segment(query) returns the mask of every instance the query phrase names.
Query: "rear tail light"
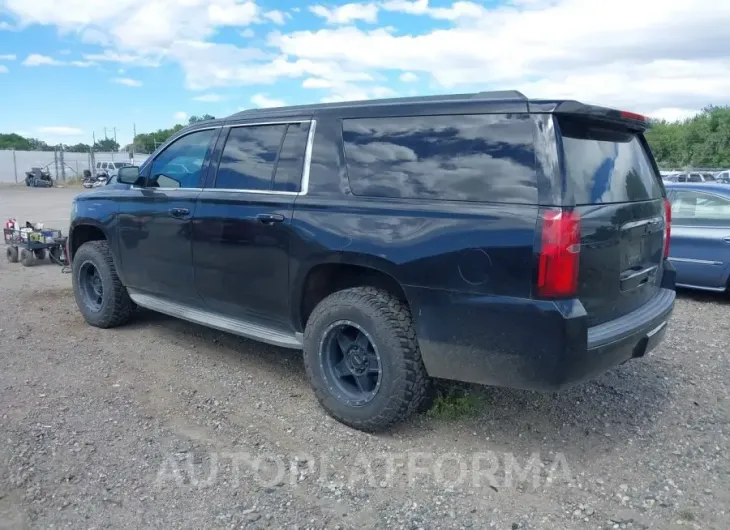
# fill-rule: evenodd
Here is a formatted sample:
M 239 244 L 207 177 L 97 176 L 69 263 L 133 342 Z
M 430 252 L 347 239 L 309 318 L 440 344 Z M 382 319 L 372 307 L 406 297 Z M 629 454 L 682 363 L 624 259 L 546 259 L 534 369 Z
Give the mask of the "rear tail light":
M 580 219 L 577 212 L 557 209 L 544 211 L 542 222 L 541 245 L 539 256 L 537 283 L 537 293 L 540 297 L 549 298 L 568 298 L 576 295 L 578 286 L 578 277 L 580 242 Z
M 671 203 L 666 197 L 664 200 L 664 216 L 665 220 L 664 243 L 664 257 L 666 260 L 669 256 L 670 245 L 671 225 L 672 214 L 671 213 Z

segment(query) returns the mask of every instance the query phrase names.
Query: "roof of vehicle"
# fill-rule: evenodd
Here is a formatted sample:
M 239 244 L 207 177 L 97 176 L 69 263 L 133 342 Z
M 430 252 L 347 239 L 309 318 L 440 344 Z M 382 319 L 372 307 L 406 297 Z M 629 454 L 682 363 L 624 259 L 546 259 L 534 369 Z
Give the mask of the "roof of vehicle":
M 730 185 L 726 184 L 709 182 L 701 183 L 691 182 L 693 183 L 685 182 L 683 183 L 671 182 L 669 183 L 665 183 L 665 189 L 679 189 L 710 192 L 730 196 Z
M 555 112 L 577 114 L 598 119 L 627 124 L 636 129 L 643 130 L 649 125 L 647 119 L 635 113 L 627 113 L 611 108 L 584 104 L 573 100 L 564 100 L 530 99 L 517 90 L 502 90 L 472 93 L 437 95 L 351 101 L 301 105 L 281 107 L 248 109 L 231 115 L 227 117 L 197 122 L 185 127 L 175 135 L 176 137 L 197 129 L 220 126 L 232 121 L 279 119 L 296 116 L 311 116 L 319 112 L 334 110 L 346 111 L 353 109 L 367 109 L 389 107 L 410 106 L 433 107 L 452 104 L 456 105 L 468 103 L 514 106 L 515 110 L 508 110 L 504 112 Z
M 584 115 L 613 121 L 630 122 L 636 127 L 643 129 L 647 124 L 647 120 L 638 114 L 622 112 L 612 108 L 589 105 L 572 100 L 550 99 L 530 99 L 518 90 L 502 90 L 470 93 L 407 97 L 339 102 L 312 104 L 272 108 L 250 109 L 239 112 L 227 117 L 223 121 L 251 119 L 263 119 L 297 115 L 312 115 L 318 112 L 333 110 L 347 111 L 353 109 L 358 109 L 408 105 L 426 107 L 453 104 L 475 103 L 480 104 L 514 104 L 516 108 L 522 107 L 521 112 L 558 112 Z

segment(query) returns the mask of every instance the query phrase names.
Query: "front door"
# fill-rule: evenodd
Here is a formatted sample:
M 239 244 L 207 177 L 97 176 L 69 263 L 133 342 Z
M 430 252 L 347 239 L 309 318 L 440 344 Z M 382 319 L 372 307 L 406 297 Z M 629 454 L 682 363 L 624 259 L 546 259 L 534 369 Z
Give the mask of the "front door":
M 300 186 L 309 122 L 260 125 L 234 126 L 222 133 L 219 144 L 226 140 L 218 161 L 209 178 L 209 185 L 200 194 L 194 217 L 193 260 L 198 291 L 210 310 L 237 318 L 288 331 L 292 327 L 289 308 L 289 250 L 293 204 Z
M 150 162 L 141 168 L 142 174 L 146 176 L 145 186 L 141 188 L 133 187 L 125 193 L 124 199 L 120 203 L 118 231 L 120 251 L 125 283 L 128 287 L 182 302 L 200 302 L 196 291 L 192 263 L 192 220 L 201 186 L 207 169 L 211 148 L 220 129 L 204 129 L 186 134 L 174 140 Z

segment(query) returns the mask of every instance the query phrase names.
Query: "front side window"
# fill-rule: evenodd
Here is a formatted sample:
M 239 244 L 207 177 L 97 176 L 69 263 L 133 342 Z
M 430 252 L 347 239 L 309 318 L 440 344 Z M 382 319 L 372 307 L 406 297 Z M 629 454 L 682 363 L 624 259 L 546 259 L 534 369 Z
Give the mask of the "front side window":
M 215 187 L 221 189 L 250 190 L 268 191 L 272 189 L 273 183 L 273 176 L 284 133 L 287 128 L 286 124 L 274 125 L 248 126 L 231 128 L 219 164 L 215 183 Z
M 173 188 L 197 188 L 201 186 L 203 165 L 210 148 L 212 140 L 219 131 L 214 129 L 208 129 L 194 132 L 179 138 L 158 155 L 152 163 L 148 187 Z
M 533 130 L 533 124 L 528 115 L 516 115 L 477 114 L 471 115 L 421 116 L 386 118 L 346 119 L 343 123 L 343 135 L 349 183 L 354 194 L 364 196 L 488 202 L 504 202 L 530 204 L 537 202 L 537 184 Z
M 692 225 L 701 222 L 712 224 L 730 225 L 730 199 L 707 193 L 684 190 L 676 190 L 670 199 L 672 203 L 672 221 L 679 225 L 683 224 Z
M 703 180 L 701 175 L 696 173 L 692 173 L 694 174 L 690 174 L 688 181 L 691 182 L 702 182 Z

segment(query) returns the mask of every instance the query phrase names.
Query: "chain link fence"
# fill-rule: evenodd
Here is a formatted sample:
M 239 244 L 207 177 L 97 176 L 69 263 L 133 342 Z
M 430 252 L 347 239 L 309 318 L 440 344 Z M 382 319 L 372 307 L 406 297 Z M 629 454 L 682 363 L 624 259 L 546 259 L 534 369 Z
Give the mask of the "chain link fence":
M 82 178 L 84 170 L 89 170 L 94 174 L 94 167 L 97 162 L 126 162 L 139 165 L 150 155 L 135 153 L 133 160 L 127 152 L 95 152 L 84 153 L 70 152 L 59 149 L 53 151 L 36 151 L 0 150 L 0 184 L 15 183 L 23 183 L 27 171 L 34 167 L 48 169 L 53 179 L 61 183 Z

